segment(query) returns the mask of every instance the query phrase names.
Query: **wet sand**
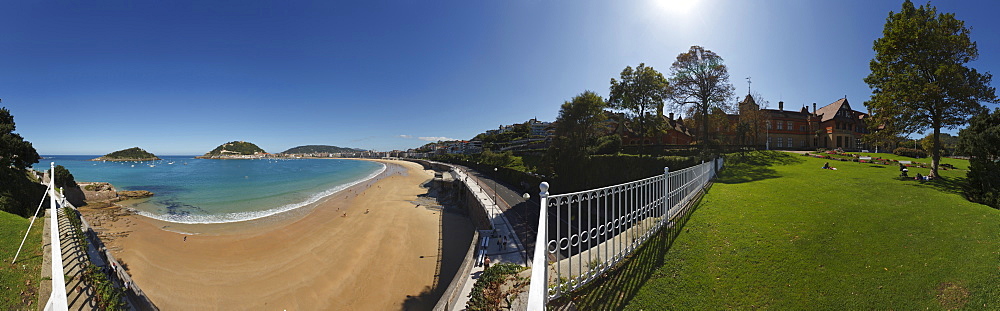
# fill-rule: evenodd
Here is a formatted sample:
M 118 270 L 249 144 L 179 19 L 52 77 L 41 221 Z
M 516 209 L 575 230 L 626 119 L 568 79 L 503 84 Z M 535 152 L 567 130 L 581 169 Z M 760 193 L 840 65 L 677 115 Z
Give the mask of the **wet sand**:
M 396 310 L 412 306 L 413 297 L 426 297 L 434 284 L 437 270 L 443 223 L 467 221 L 459 217 L 442 217 L 441 209 L 416 205 L 428 191 L 420 185 L 433 178 L 433 173 L 412 162 L 378 160 L 388 166 L 385 174 L 341 192 L 316 205 L 276 219 L 217 225 L 180 225 L 158 221 L 135 215 L 104 218 L 100 227 L 115 239 L 106 242 L 129 269 L 136 283 L 159 308 L 166 310 L 215 309 L 292 310 Z M 96 212 L 83 210 L 92 217 Z M 423 301 L 420 308 L 431 302 Z

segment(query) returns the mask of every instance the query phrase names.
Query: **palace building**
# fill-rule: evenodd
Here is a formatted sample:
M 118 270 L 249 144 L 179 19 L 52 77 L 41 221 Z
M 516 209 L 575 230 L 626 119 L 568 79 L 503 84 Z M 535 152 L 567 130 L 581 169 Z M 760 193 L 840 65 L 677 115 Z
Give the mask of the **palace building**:
M 840 148 L 854 150 L 866 148 L 861 140 L 862 136 L 869 133 L 865 121 L 867 114 L 853 109 L 846 97 L 819 108 L 813 103 L 811 113 L 805 105 L 798 111 L 785 111 L 783 102 L 778 102 L 778 109 L 761 109 L 751 96 L 747 96 L 739 105 L 740 115 L 729 117 L 737 122 L 749 122 L 744 115 L 752 114 L 756 112 L 759 120 L 765 123 L 765 135 L 759 138 L 756 144 L 769 146 L 770 149 L 789 150 L 812 150 L 818 148 Z

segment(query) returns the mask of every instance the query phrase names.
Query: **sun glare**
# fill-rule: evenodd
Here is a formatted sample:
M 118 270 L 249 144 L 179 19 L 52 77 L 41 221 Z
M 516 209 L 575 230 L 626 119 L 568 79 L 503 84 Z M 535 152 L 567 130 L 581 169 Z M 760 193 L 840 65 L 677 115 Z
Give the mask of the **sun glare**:
M 691 13 L 694 9 L 698 7 L 701 2 L 700 0 L 651 0 L 652 5 L 658 12 L 677 17 L 681 17 Z

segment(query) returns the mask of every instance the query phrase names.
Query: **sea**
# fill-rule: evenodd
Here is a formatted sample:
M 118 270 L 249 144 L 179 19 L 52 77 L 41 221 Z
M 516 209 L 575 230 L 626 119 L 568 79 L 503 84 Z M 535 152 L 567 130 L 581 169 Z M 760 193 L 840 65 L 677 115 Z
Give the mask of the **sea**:
M 169 222 L 195 224 L 230 223 L 258 219 L 308 206 L 351 186 L 372 178 L 385 171 L 385 165 L 377 162 L 339 159 L 254 159 L 222 160 L 196 159 L 192 156 L 161 156 L 162 160 L 137 162 L 113 162 L 89 161 L 99 155 L 43 155 L 44 159 L 33 166 L 38 170 L 47 170 L 51 161 L 66 167 L 78 182 L 109 182 L 119 190 L 146 190 L 155 193 L 151 198 L 124 201 L 118 203 L 134 210 L 141 215 Z

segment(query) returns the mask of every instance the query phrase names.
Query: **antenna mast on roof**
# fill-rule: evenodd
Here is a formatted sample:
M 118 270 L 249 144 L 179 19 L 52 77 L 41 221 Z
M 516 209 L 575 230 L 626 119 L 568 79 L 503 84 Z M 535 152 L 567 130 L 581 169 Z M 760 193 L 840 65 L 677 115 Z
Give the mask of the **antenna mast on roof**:
M 747 77 L 746 79 L 748 84 L 748 95 L 752 94 L 751 93 L 751 87 L 750 87 L 752 82 L 751 81 L 751 77 Z

